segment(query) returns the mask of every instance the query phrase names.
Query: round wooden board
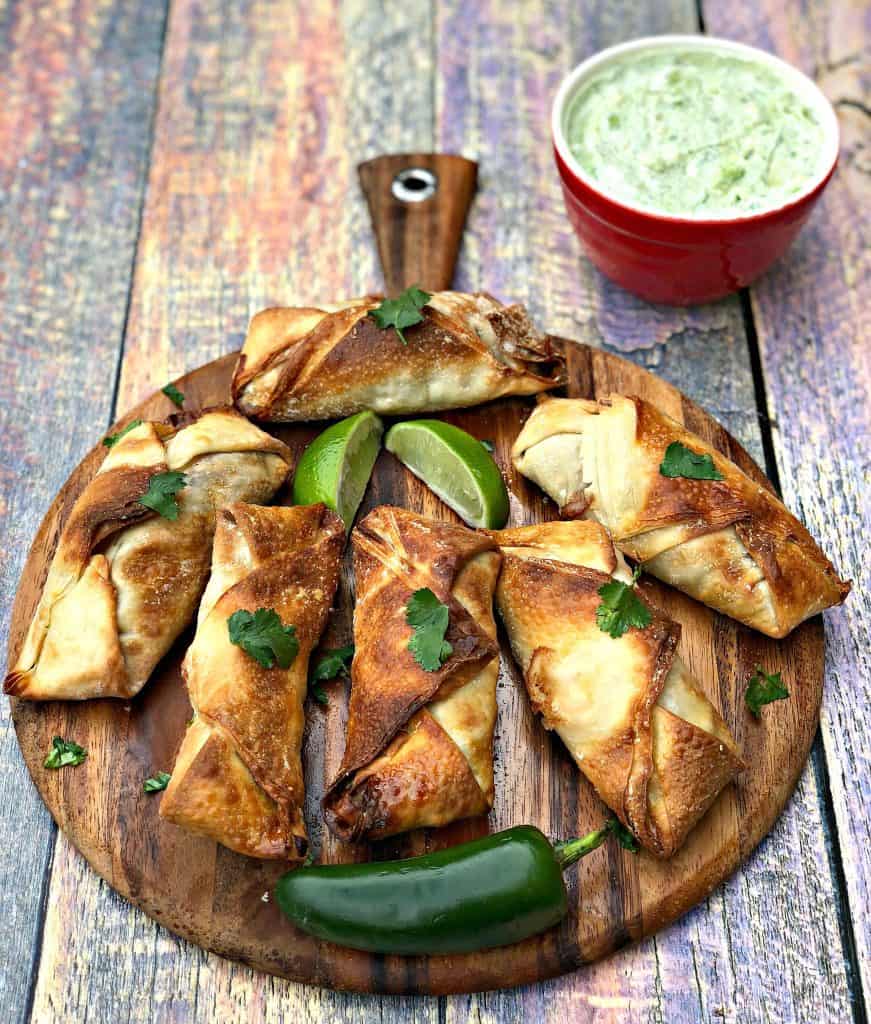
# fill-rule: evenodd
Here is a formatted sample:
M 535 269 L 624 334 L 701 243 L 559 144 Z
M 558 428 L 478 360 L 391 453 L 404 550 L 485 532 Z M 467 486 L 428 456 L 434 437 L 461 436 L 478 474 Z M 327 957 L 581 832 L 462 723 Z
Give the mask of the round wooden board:
M 182 637 L 138 697 L 129 703 L 107 700 L 77 703 L 12 701 L 17 736 L 32 778 L 57 823 L 94 868 L 117 891 L 166 927 L 207 949 L 295 981 L 366 992 L 443 994 L 513 986 L 564 973 L 660 928 L 690 909 L 733 871 L 764 836 L 785 805 L 806 760 L 817 725 L 823 678 L 823 631 L 819 617 L 780 642 L 767 639 L 651 580 L 643 586 L 683 626 L 681 653 L 733 730 L 749 768 L 726 789 L 676 857 L 666 862 L 628 853 L 610 842 L 569 872 L 570 914 L 560 927 L 515 946 L 466 955 L 425 958 L 379 957 L 321 943 L 291 928 L 266 894 L 283 871 L 281 864 L 252 861 L 159 820 L 159 797 L 143 794 L 142 781 L 157 770 L 170 770 L 190 712 L 178 666 L 191 634 Z M 557 839 L 584 833 L 601 824 L 606 812 L 561 745 L 533 716 L 504 638 L 496 738 L 496 804 L 489 817 L 401 837 L 370 847 L 340 845 L 325 829 L 318 809 L 325 782 L 334 775 L 343 751 L 348 682 L 328 683 L 329 705 L 309 704 L 304 748 L 308 822 L 314 846 L 328 863 L 414 855 L 522 822 L 532 822 Z M 710 417 L 671 386 L 630 363 L 603 352 L 567 342 L 571 395 L 589 397 L 615 391 L 639 394 L 704 437 L 759 481 L 765 478 L 740 445 Z M 511 468 L 509 450 L 533 402 L 517 399 L 442 415 L 482 439 L 491 439 L 510 492 L 512 525 L 556 517 L 556 508 Z M 60 530 L 71 506 L 105 454 L 98 445 L 76 469 L 50 508 L 31 549 L 13 609 L 9 655 L 13 663 L 37 602 Z M 455 519 L 454 514 L 387 453 L 382 451 L 360 512 L 390 502 L 436 518 Z M 234 354 L 192 372 L 179 382 L 189 408 L 226 402 Z M 792 698 L 768 706 L 758 722 L 744 708 L 743 691 L 756 663 L 782 673 Z M 323 646 L 336 646 L 351 640 L 350 559 L 346 551 L 344 579 Z M 83 767 L 48 772 L 41 766 L 54 734 L 77 741 L 90 752 Z M 300 424 L 274 430 L 298 455 L 320 428 Z M 163 418 L 173 410 L 167 398 L 157 393 L 125 417 Z

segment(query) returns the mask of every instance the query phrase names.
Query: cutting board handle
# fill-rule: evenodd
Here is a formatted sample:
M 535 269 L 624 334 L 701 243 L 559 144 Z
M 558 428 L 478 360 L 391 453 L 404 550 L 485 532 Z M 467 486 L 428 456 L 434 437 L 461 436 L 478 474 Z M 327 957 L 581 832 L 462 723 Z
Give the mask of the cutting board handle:
M 367 200 L 384 275 L 387 296 L 394 296 L 415 283 L 430 292 L 450 288 L 467 213 L 476 188 L 477 164 L 460 156 L 426 153 L 410 153 L 379 156 L 359 165 L 358 170 L 361 186 Z

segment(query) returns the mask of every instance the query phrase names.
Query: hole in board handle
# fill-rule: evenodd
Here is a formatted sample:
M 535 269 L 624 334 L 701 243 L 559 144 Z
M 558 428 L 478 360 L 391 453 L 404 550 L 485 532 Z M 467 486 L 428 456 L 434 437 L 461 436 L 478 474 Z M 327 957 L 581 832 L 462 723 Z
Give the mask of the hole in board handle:
M 391 187 L 392 195 L 399 201 L 412 203 L 421 202 L 434 195 L 438 187 L 438 180 L 435 174 L 427 168 L 417 167 L 408 167 L 397 173 L 392 182 Z

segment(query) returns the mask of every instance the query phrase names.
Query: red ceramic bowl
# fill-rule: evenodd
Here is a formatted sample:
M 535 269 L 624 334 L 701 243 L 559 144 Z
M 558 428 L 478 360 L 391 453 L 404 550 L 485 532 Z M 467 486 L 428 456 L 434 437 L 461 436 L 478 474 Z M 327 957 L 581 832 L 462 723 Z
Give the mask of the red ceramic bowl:
M 834 171 L 838 158 L 839 134 L 836 113 L 818 87 L 797 69 L 761 50 L 713 37 L 668 35 L 644 38 L 606 49 L 579 65 L 563 82 L 553 103 L 552 122 L 554 150 L 569 218 L 591 260 L 606 275 L 626 289 L 650 301 L 681 305 L 711 301 L 748 285 L 781 256 L 795 238 Z M 583 171 L 571 153 L 564 135 L 565 111 L 579 87 L 606 64 L 631 52 L 676 47 L 730 52 L 772 67 L 817 114 L 824 131 L 825 153 L 818 172 L 794 200 L 762 211 L 733 217 L 675 216 L 656 212 L 613 197 Z

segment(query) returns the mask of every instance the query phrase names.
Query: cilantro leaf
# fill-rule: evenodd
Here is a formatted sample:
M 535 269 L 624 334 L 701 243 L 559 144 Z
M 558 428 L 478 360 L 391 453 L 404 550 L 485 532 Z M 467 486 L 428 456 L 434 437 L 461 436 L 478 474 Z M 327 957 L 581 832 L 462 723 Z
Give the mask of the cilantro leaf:
M 439 601 L 435 594 L 428 588 L 423 588 L 414 592 L 408 602 L 406 609 L 406 622 L 413 628 L 414 632 L 407 645 L 417 662 L 425 671 L 432 672 L 438 671 L 444 662 L 449 658 L 453 651 L 452 645 L 444 639 L 449 623 L 449 611 L 447 606 Z
M 635 570 L 630 585 L 614 579 L 599 588 L 598 593 L 603 600 L 596 610 L 596 621 L 600 629 L 614 638 L 619 638 L 632 627 L 643 629 L 651 623 L 651 612 L 635 593 L 633 587 L 641 572 L 639 567 Z
M 789 698 L 789 691 L 783 683 L 780 673 L 769 674 L 764 671 L 761 666 L 757 664 L 755 674 L 750 678 L 745 694 L 745 701 L 749 709 L 755 716 L 759 718 L 762 706 L 778 700 Z
M 185 400 L 185 395 L 178 390 L 173 383 L 170 382 L 161 389 L 162 393 L 170 399 L 177 407 L 182 408 Z
M 328 695 L 321 686 L 312 684 L 335 679 L 342 674 L 347 674 L 350 662 L 354 654 L 354 644 L 343 647 L 325 651 L 315 666 L 310 678 L 310 691 L 313 697 L 320 703 L 324 705 L 329 703 Z
M 259 608 L 253 614 L 246 610 L 237 610 L 227 619 L 230 642 L 240 647 L 263 667 L 269 669 L 277 663 L 281 669 L 288 669 L 298 653 L 299 647 L 295 625 L 284 626 L 278 614 L 272 609 Z
M 177 471 L 170 471 L 157 474 L 150 478 L 148 489 L 143 496 L 139 498 L 139 502 L 168 520 L 177 520 L 179 512 L 178 505 L 174 495 L 186 485 L 186 478 L 184 473 Z
M 326 651 L 315 666 L 311 677 L 314 682 L 333 680 L 342 674 L 347 673 L 348 667 L 354 654 L 354 644 Z
M 631 852 L 636 853 L 639 851 L 640 845 L 635 835 L 620 822 L 618 818 L 612 817 L 605 822 L 604 828 L 614 835 L 621 847 Z
M 52 742 L 52 746 L 43 763 L 46 769 L 58 769 L 65 766 L 78 766 L 87 758 L 87 751 L 75 742 L 65 740 L 55 735 Z
M 492 454 L 495 450 L 495 445 L 493 441 L 487 439 L 481 439 L 480 443 L 485 449 L 488 453 Z
M 146 793 L 155 793 L 166 789 L 171 777 L 170 773 L 162 771 L 155 774 L 155 775 L 145 780 L 143 784 L 143 791 Z
M 142 425 L 143 421 L 137 418 L 133 420 L 120 431 L 115 434 L 104 437 L 102 444 L 108 448 L 112 448 L 116 444 L 128 433 L 137 427 Z
M 314 862 L 314 856 L 313 852 L 310 848 L 301 866 L 303 868 L 311 866 Z
M 661 475 L 671 478 L 681 477 L 690 479 L 713 480 L 723 480 L 723 475 L 716 469 L 711 454 L 694 452 L 679 442 L 672 442 L 668 447 L 660 466 Z
M 393 327 L 402 343 L 407 344 L 403 329 L 423 322 L 424 318 L 420 311 L 430 299 L 431 295 L 416 286 L 411 286 L 394 299 L 384 299 L 379 306 L 369 311 L 368 315 L 374 318 L 379 327 L 383 329 Z

